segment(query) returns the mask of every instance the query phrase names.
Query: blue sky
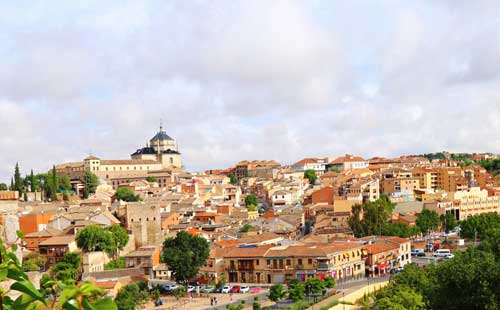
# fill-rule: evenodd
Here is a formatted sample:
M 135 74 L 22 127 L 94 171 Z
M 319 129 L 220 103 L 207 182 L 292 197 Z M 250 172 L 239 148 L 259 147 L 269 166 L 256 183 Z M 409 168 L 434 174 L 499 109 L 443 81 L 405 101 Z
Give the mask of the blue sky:
M 8 182 L 17 160 L 25 174 L 32 168 L 40 172 L 59 162 L 80 160 L 90 152 L 102 158 L 126 158 L 155 134 L 161 117 L 168 133 L 177 139 L 186 167 L 191 170 L 228 167 L 242 159 L 275 159 L 287 164 L 306 156 L 338 156 L 349 152 L 365 156 L 392 156 L 444 150 L 473 152 L 486 151 L 500 153 L 500 93 L 500 3 L 496 1 L 416 1 L 352 0 L 344 1 L 73 1 L 17 1 L 0 3 L 0 131 L 0 181 Z

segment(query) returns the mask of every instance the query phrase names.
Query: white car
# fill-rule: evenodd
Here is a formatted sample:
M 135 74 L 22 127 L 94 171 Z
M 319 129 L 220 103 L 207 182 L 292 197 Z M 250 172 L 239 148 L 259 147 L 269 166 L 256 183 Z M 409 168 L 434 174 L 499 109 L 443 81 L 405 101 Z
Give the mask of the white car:
M 451 254 L 447 254 L 446 256 L 443 257 L 446 259 L 450 259 L 454 258 L 455 255 L 450 253 Z
M 250 289 L 250 287 L 246 285 L 244 285 L 240 287 L 240 293 L 248 293 Z
M 176 289 L 177 287 L 178 289 L 178 285 L 176 284 L 168 284 L 170 285 L 165 285 L 164 288 L 166 291 L 172 291 Z
M 196 291 L 196 287 L 194 286 L 189 285 L 187 288 L 187 292 L 195 292 Z
M 222 292 L 223 293 L 230 293 L 232 287 L 228 285 L 227 285 L 223 287 Z

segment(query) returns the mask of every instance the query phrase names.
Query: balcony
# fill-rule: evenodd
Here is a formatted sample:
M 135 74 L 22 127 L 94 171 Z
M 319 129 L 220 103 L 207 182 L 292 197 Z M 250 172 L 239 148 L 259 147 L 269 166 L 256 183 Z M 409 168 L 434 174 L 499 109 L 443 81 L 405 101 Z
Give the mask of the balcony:
M 304 270 L 305 269 L 303 264 L 297 264 L 295 267 L 295 269 L 300 270 Z
M 247 270 L 254 270 L 255 268 L 253 264 L 242 264 L 237 266 L 238 268 L 238 270 L 246 271 Z
M 318 271 L 324 271 L 331 270 L 329 269 L 333 268 L 333 265 L 332 264 L 324 263 L 318 263 L 317 268 Z

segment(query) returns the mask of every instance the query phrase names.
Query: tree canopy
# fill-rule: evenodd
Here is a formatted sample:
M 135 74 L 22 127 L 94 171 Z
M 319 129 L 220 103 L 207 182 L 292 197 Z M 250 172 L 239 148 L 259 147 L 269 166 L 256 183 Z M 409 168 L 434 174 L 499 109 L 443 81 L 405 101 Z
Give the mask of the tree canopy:
M 427 209 L 424 208 L 421 213 L 417 215 L 416 224 L 418 228 L 419 226 L 420 231 L 425 234 L 426 233 L 430 230 L 434 230 L 437 229 L 440 225 L 440 219 L 439 215 L 435 211 Z
M 257 207 L 259 202 L 257 196 L 253 194 L 250 194 L 245 197 L 245 204 L 247 207 L 252 205 Z
M 317 176 L 315 170 L 309 169 L 304 171 L 304 178 L 308 179 L 309 183 L 311 184 L 315 184 L 317 179 Z
M 193 236 L 186 232 L 178 232 L 175 238 L 166 238 L 163 244 L 162 259 L 172 270 L 174 276 L 177 281 L 185 283 L 189 279 L 194 277 L 198 274 L 200 267 L 204 265 L 209 255 L 209 243 L 203 238 L 199 236 Z
M 121 187 L 117 189 L 115 195 L 116 199 L 129 202 L 139 201 L 140 199 L 140 197 L 134 193 L 131 189 L 125 187 Z
M 76 237 L 77 245 L 83 252 L 103 251 L 117 258 L 117 250 L 122 250 L 127 245 L 129 238 L 126 229 L 116 224 L 105 228 L 97 225 L 90 225 L 79 231 Z

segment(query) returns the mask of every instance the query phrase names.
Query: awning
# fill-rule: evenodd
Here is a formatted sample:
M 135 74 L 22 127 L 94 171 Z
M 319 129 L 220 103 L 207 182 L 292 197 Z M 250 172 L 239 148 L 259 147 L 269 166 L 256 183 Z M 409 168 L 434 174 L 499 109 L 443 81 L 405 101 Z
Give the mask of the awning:
M 379 269 L 382 269 L 390 267 L 390 265 L 385 263 L 381 264 L 374 266 Z

